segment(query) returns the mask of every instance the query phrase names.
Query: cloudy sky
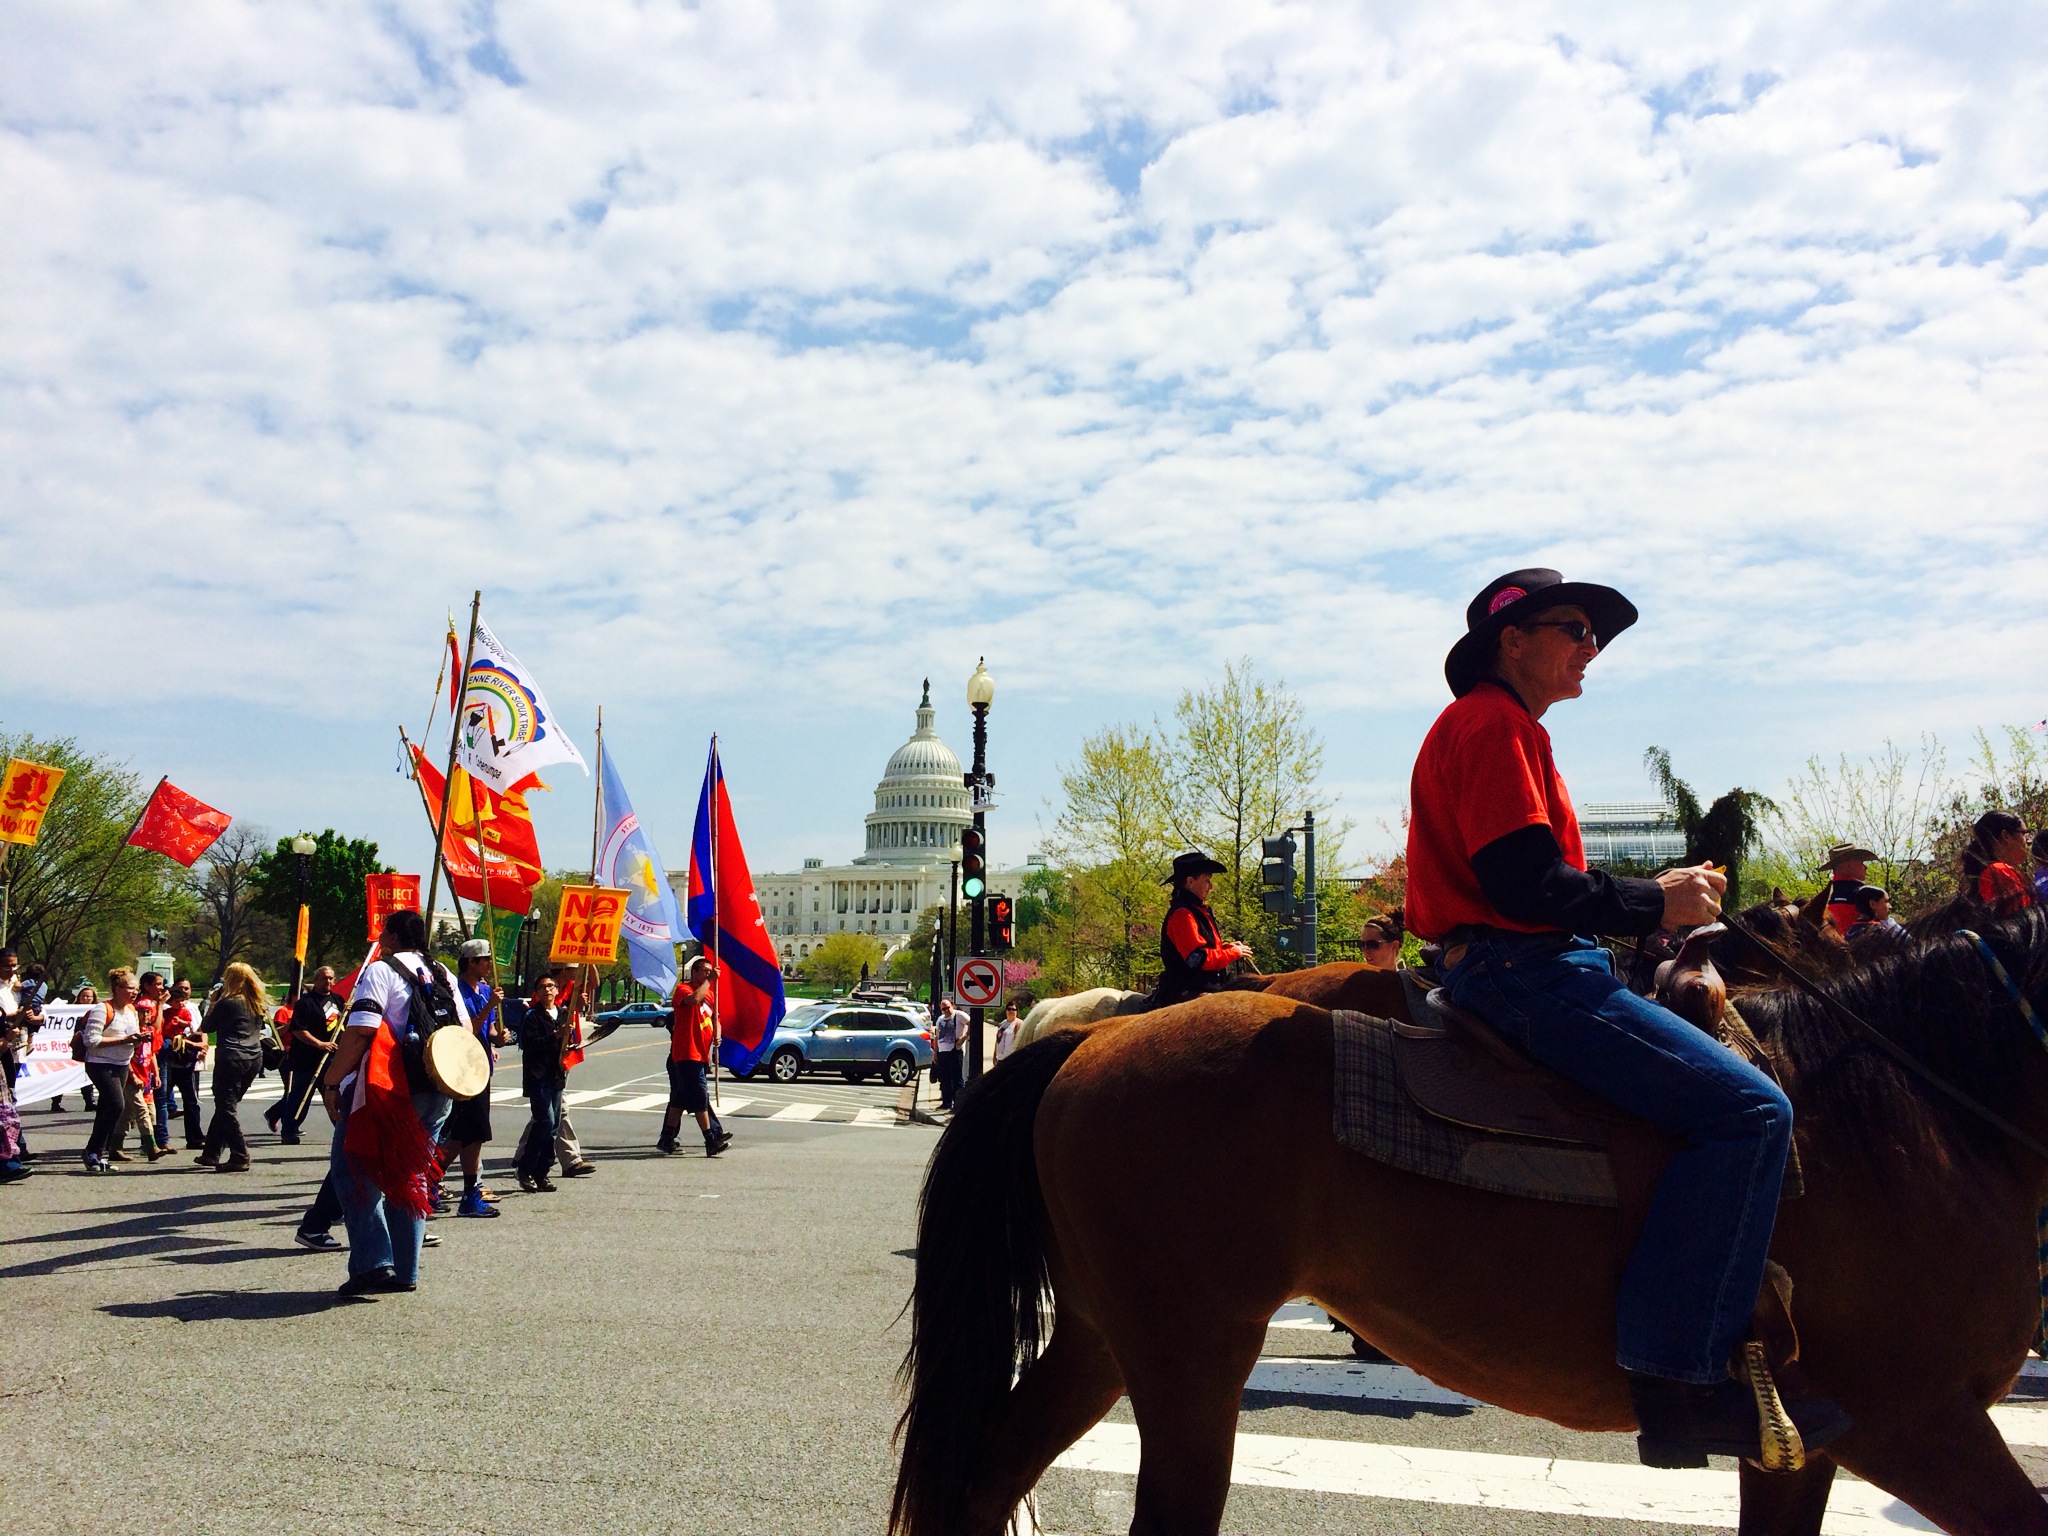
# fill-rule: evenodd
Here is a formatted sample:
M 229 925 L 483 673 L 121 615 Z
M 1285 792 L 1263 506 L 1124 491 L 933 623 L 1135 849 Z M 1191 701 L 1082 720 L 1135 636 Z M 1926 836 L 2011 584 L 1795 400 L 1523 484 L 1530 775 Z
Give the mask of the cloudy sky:
M 1305 697 L 1362 848 L 1395 815 L 1467 598 L 1494 573 L 1537 562 L 1622 586 L 1645 616 L 1550 723 L 1579 798 L 1640 796 L 1642 748 L 1662 743 L 1701 788 L 1778 787 L 1806 756 L 2048 715 L 2048 39 L 2036 4 L 1773 4 L 781 3 L 16 4 L 0 12 L 0 532 L 8 560 L 0 726 L 72 735 L 277 831 L 329 825 L 376 837 L 402 868 L 424 863 L 415 804 L 393 772 L 396 725 L 423 723 L 445 617 L 481 585 L 487 617 L 586 740 L 596 709 L 668 861 L 680 861 L 709 731 L 719 730 L 757 869 L 854 854 L 875 779 L 931 675 L 945 735 L 965 749 L 963 684 L 980 654 L 996 677 L 997 856 L 1020 858 L 1078 740 L 1105 721 L 1151 718 L 1240 655 Z M 541 816 L 550 859 L 583 857 L 589 782 L 569 774 Z

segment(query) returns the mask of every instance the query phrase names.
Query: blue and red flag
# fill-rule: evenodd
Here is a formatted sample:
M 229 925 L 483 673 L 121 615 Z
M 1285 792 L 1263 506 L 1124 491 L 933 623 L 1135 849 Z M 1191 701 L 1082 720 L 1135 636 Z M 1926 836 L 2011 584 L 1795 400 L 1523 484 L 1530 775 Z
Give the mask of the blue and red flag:
M 717 1012 L 721 1036 L 720 1061 L 730 1071 L 742 1075 L 751 1072 L 768 1051 L 787 1005 L 776 952 L 762 917 L 753 882 L 739 838 L 714 735 L 694 828 L 688 872 L 687 921 L 694 936 L 718 959 Z

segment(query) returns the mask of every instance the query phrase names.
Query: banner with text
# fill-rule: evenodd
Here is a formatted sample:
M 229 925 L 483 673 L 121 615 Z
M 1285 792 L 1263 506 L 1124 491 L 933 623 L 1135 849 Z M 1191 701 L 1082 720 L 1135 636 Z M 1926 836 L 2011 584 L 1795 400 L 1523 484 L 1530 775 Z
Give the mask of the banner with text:
M 37 841 L 42 823 L 65 773 L 63 769 L 24 760 L 9 760 L 0 781 L 0 841 L 32 845 Z
M 87 1004 L 44 1004 L 44 1021 L 33 1032 L 28 1050 L 21 1060 L 22 1071 L 13 1088 L 18 1105 L 37 1103 L 83 1089 L 87 1082 L 84 1064 L 72 1060 L 71 1043 L 74 1027 L 87 1011 Z
M 549 954 L 550 964 L 573 963 L 611 964 L 615 959 L 629 894 L 626 889 L 600 886 L 564 887 Z
M 367 939 L 374 944 L 380 935 L 384 920 L 394 912 L 404 910 L 420 911 L 420 877 L 416 875 L 381 873 L 366 876 L 368 925 Z

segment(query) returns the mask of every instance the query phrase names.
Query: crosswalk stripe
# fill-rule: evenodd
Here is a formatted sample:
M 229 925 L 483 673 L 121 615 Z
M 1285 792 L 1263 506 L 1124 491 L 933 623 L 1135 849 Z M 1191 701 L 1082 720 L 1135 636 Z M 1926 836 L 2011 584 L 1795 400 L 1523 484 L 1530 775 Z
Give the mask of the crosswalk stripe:
M 518 1089 L 496 1091 L 490 1095 L 491 1104 L 502 1104 L 524 1099 L 526 1095 Z
M 598 1106 L 603 1109 L 616 1112 L 645 1112 L 668 1105 L 668 1096 L 665 1092 L 640 1095 L 614 1104 Z
M 778 1121 L 811 1121 L 816 1119 L 830 1107 L 823 1104 L 796 1102 L 785 1106 L 766 1118 Z
M 1652 1469 L 1625 1463 L 1604 1463 L 1242 1433 L 1236 1437 L 1233 1484 L 1639 1522 L 1733 1528 L 1739 1524 L 1739 1483 L 1734 1471 Z M 1876 1487 L 1844 1477 L 1836 1480 L 1823 1530 L 1827 1536 L 1861 1536 L 1936 1529 Z M 1054 1463 L 1064 1469 L 1136 1476 L 1140 1439 L 1134 1424 L 1100 1423 Z
M 2048 1446 L 2048 1406 L 2001 1404 L 1992 1407 L 1989 1411 L 1991 1418 L 2009 1445 Z
M 866 1106 L 858 1109 L 851 1124 L 866 1127 L 885 1127 L 892 1128 L 899 1122 L 895 1109 Z
M 567 1092 L 562 1097 L 563 1107 L 574 1107 L 611 1094 L 614 1090 L 607 1088 L 602 1089 L 586 1089 Z

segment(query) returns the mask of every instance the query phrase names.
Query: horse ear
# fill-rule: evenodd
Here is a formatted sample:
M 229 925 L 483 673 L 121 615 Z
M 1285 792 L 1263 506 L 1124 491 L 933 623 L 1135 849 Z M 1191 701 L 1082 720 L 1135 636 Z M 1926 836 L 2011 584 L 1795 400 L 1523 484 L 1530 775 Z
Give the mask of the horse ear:
M 1771 893 L 1770 904 L 1774 906 L 1784 906 L 1790 904 L 1781 886 L 1773 885 Z

